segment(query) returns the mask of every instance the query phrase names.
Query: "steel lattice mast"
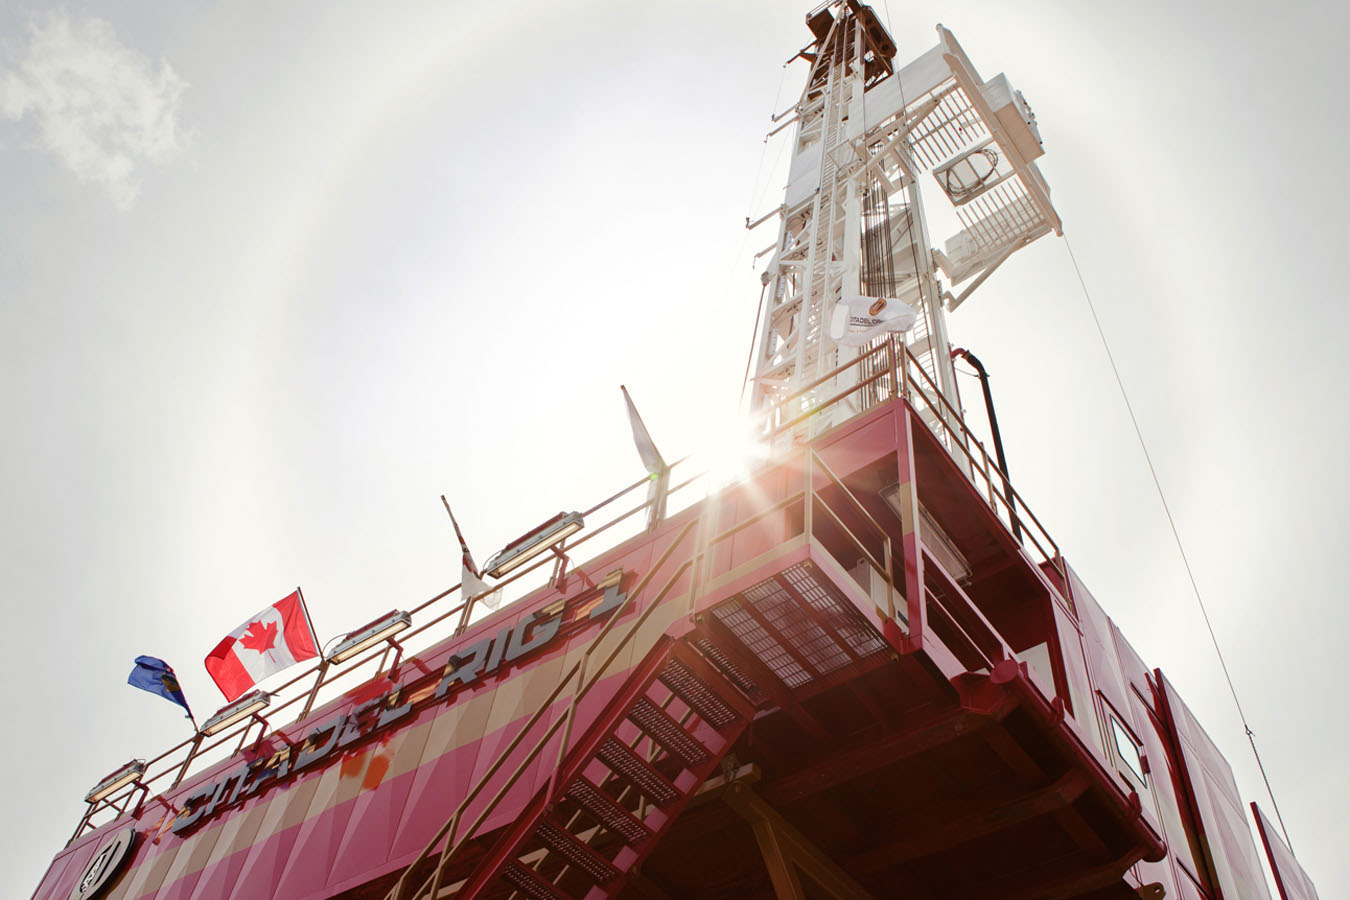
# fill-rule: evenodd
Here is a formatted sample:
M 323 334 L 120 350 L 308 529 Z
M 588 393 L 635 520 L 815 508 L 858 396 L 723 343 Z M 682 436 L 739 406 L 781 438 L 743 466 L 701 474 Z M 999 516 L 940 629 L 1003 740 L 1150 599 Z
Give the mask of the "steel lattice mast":
M 800 54 L 812 63 L 807 83 L 790 120 L 797 124 L 786 196 L 777 211 L 781 227 L 762 278 L 767 288 L 764 325 L 758 337 L 752 406 L 780 421 L 794 417 L 846 387 L 833 377 L 801 393 L 863 350 L 839 345 L 831 336 L 830 319 L 842 296 L 861 295 L 899 299 L 919 313 L 906 337 L 907 349 L 954 409 L 958 407 L 945 316 L 1015 250 L 1061 226 L 1033 160 L 1042 153 L 1033 115 L 1002 75 L 983 83 L 950 32 L 939 26 L 939 45 L 897 71 L 893 62 L 897 48 L 871 8 L 850 0 L 832 0 L 806 16 L 815 41 Z M 929 169 L 963 227 L 938 251 L 931 245 L 919 179 Z M 870 405 L 864 391 L 817 428 Z M 948 287 L 967 281 L 971 283 L 957 296 Z

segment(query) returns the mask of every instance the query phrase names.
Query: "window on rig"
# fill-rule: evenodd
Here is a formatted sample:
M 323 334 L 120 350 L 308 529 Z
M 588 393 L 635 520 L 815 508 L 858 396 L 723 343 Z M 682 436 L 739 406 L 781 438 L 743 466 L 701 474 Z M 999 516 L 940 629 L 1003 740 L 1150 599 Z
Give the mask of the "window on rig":
M 1138 779 L 1141 784 L 1148 785 L 1142 757 L 1139 746 L 1129 732 L 1118 720 L 1114 715 L 1109 715 L 1118 756 L 1125 765 Z

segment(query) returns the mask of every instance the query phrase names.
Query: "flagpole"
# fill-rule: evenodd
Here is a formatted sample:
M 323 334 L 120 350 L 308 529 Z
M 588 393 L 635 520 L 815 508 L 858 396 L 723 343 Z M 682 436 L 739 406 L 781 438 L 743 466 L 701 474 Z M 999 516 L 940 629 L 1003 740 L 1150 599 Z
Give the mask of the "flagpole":
M 651 479 L 647 496 L 648 514 L 648 530 L 653 532 L 664 518 L 671 468 L 657 449 L 625 385 L 620 385 L 628 413 L 633 437 L 638 453 Z
M 452 526 L 459 542 L 463 553 L 466 558 L 471 558 L 467 547 L 467 543 L 456 520 L 444 494 L 440 497 L 452 523 Z M 470 568 L 475 575 L 481 577 L 481 572 L 477 571 L 476 565 Z
M 297 585 L 295 592 L 299 598 L 301 610 L 303 614 L 310 633 L 310 637 L 316 649 L 320 649 L 319 641 L 303 596 L 302 588 Z M 322 651 L 319 656 L 322 658 Z

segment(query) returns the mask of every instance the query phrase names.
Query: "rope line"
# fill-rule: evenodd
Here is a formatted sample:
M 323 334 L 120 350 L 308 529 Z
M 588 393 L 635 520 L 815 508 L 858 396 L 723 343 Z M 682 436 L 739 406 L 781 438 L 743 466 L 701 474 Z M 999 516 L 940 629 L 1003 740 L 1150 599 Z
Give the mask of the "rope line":
M 761 153 L 754 177 L 751 183 L 751 192 L 746 218 L 748 222 L 752 220 L 762 200 L 762 194 L 768 190 L 768 185 L 761 186 L 760 180 L 764 173 L 769 141 L 767 134 L 762 143 Z M 790 63 L 783 64 L 770 115 L 771 117 L 777 113 L 782 91 Z M 782 148 L 784 146 L 781 142 L 774 164 L 775 170 L 782 157 Z
M 1292 844 L 1256 745 L 1253 732 L 1246 718 L 1195 577 L 1142 432 L 1083 275 L 1067 234 L 1064 234 L 1064 242 L 1084 296 L 1141 449 L 1182 561 L 1194 596 L 1203 618 L 1225 679 L 1256 761 L 1287 846 L 1293 855 Z
M 764 301 L 767 288 L 767 282 L 762 284 L 760 299 L 757 308 L 757 313 L 754 327 L 752 331 L 752 337 L 748 354 L 737 408 L 739 412 L 743 407 L 751 366 L 755 356 L 757 344 L 757 337 L 764 308 Z

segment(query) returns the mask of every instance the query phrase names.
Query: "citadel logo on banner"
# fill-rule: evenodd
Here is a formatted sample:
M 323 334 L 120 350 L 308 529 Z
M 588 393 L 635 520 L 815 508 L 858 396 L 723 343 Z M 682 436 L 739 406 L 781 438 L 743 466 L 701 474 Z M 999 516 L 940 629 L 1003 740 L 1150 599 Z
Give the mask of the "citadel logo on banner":
M 235 629 L 217 645 L 205 659 L 205 667 L 228 701 L 235 700 L 268 676 L 299 662 L 319 656 L 316 640 L 299 589 L 257 614 Z
M 905 303 L 897 299 L 856 295 L 845 295 L 835 306 L 832 314 L 829 332 L 832 339 L 843 346 L 861 346 L 888 332 L 903 332 L 908 330 L 917 319 L 917 312 Z

